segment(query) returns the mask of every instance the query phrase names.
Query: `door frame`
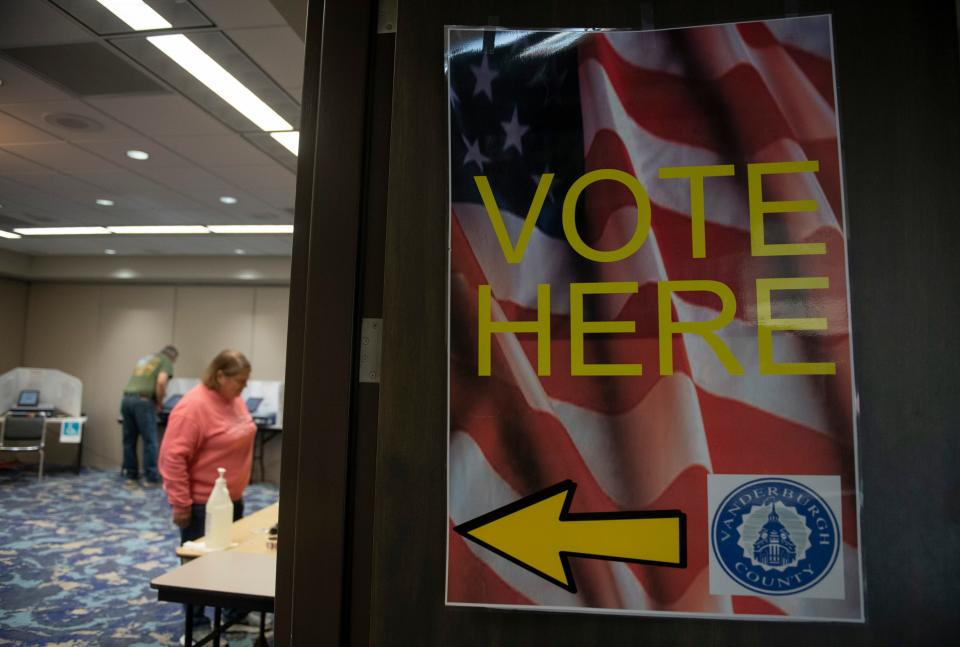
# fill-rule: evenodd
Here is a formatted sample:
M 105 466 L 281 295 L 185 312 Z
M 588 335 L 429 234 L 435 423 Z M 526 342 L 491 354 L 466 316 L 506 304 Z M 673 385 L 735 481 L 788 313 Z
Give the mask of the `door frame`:
M 355 423 L 357 394 L 355 360 L 360 314 L 358 310 L 362 256 L 360 245 L 365 199 L 367 108 L 370 42 L 376 5 L 370 0 L 309 0 L 307 16 L 305 72 L 297 176 L 286 367 L 276 598 L 275 644 L 339 645 L 345 638 L 347 605 L 344 593 L 350 577 L 352 429 Z

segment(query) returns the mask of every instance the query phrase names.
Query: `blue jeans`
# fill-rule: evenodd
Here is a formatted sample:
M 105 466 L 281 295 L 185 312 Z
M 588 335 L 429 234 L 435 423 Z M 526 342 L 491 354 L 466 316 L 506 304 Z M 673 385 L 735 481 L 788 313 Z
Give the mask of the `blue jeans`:
M 137 451 L 137 438 L 142 436 L 143 446 L 144 477 L 147 481 L 160 482 L 160 476 L 157 469 L 158 441 L 156 409 L 154 401 L 137 395 L 124 395 L 121 404 L 121 411 L 123 423 L 123 475 L 130 480 L 139 478 Z
M 181 543 L 197 539 L 205 534 L 205 504 L 192 504 L 190 524 L 185 528 L 180 528 Z M 193 609 L 194 627 L 205 625 L 211 623 L 204 613 L 204 607 L 195 605 Z M 223 622 L 229 622 L 245 616 L 248 612 L 231 609 L 224 609 Z M 244 506 L 243 498 L 233 502 L 233 521 L 243 518 Z

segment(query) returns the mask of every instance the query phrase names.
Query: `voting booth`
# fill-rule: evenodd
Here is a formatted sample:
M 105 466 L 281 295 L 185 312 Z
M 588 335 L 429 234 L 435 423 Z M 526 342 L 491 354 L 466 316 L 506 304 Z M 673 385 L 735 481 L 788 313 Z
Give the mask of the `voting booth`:
M 242 394 L 248 409 L 258 428 L 282 428 L 283 392 L 283 382 L 266 380 L 250 380 Z
M 38 475 L 42 475 L 43 464 L 74 465 L 78 471 L 81 464 L 83 431 L 86 419 L 82 414 L 82 382 L 76 377 L 55 369 L 19 367 L 0 375 L 0 455 L 3 461 L 14 459 L 24 463 L 39 464 Z
M 167 384 L 165 398 L 158 415 L 158 422 L 160 426 L 165 426 L 172 410 L 186 393 L 200 382 L 199 378 L 171 378 Z

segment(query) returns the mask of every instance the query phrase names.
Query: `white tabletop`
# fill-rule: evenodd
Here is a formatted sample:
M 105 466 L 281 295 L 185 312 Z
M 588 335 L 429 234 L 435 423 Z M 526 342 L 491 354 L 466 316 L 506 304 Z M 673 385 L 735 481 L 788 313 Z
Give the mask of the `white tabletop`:
M 243 553 L 234 551 L 221 551 L 210 553 L 190 561 L 174 570 L 151 581 L 151 586 L 161 592 L 191 594 L 208 594 L 214 597 L 227 596 L 250 599 L 273 600 L 275 595 L 276 567 L 276 554 Z

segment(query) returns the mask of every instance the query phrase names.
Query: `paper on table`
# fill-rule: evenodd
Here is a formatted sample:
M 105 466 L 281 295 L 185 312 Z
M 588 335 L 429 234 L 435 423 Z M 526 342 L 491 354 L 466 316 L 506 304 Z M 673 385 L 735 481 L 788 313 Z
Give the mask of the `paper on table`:
M 182 548 L 192 551 L 203 552 L 215 552 L 222 549 L 209 549 L 204 541 L 187 541 L 182 544 Z M 236 542 L 232 542 L 227 548 L 221 550 L 224 550 L 235 547 L 240 544 Z

